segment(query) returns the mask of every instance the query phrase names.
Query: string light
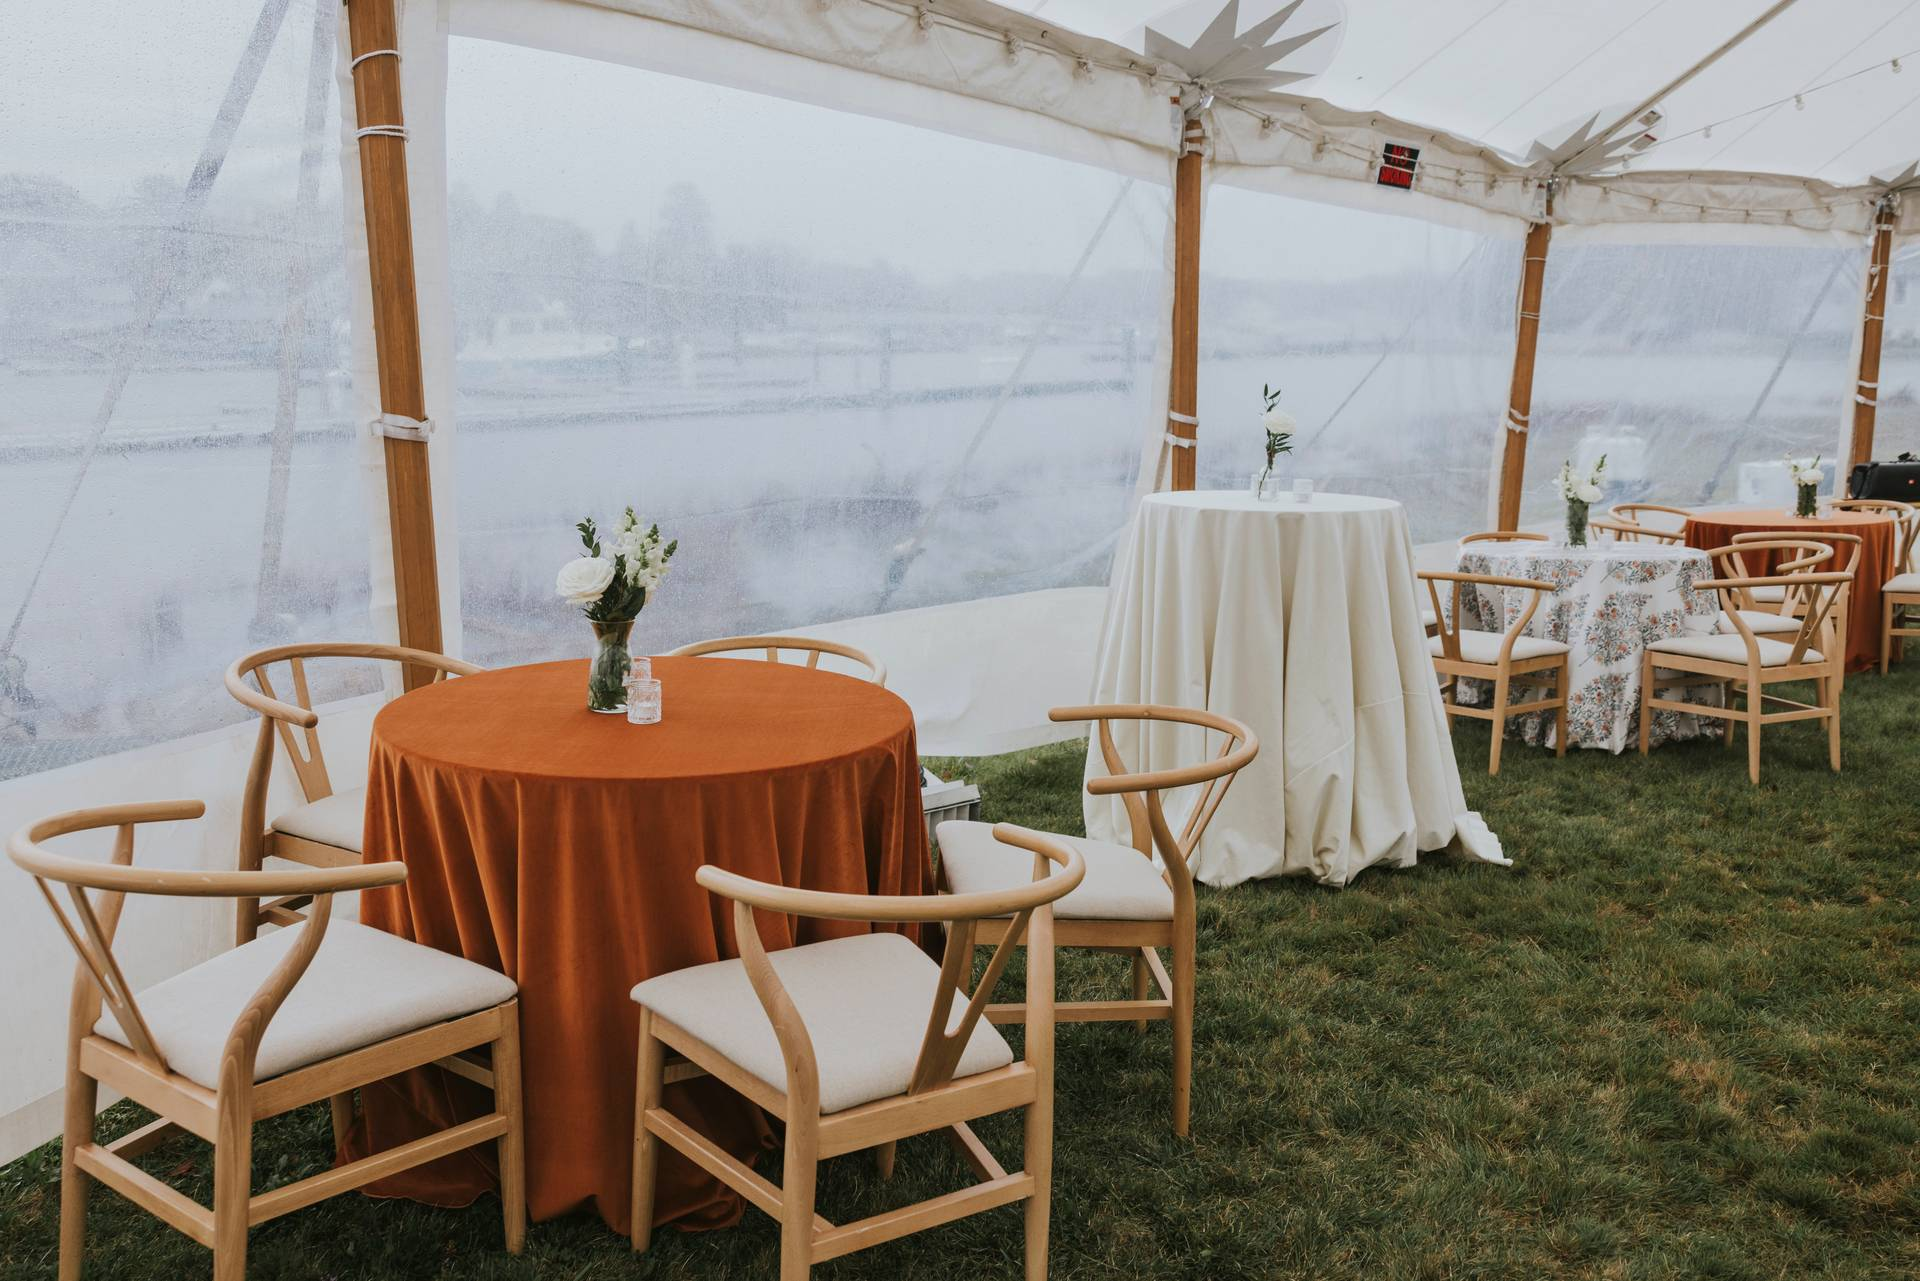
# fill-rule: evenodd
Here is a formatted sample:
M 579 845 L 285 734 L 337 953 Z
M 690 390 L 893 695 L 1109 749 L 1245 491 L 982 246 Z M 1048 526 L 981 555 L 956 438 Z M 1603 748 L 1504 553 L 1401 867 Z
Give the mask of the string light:
M 1897 57 L 1891 60 L 1890 65 L 1891 69 L 1894 74 L 1900 74 L 1903 70 L 1901 58 Z
M 1796 94 L 1793 99 L 1796 110 L 1805 110 L 1805 105 L 1804 94 Z

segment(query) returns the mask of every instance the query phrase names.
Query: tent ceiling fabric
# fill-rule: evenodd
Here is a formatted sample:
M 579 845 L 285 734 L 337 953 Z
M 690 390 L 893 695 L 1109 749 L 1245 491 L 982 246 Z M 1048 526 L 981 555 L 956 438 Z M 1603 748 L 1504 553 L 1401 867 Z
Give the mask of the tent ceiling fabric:
M 1662 239 L 1866 233 L 1874 204 L 1920 157 L 1920 0 L 1791 0 L 1744 41 L 1658 101 L 1653 124 L 1629 124 L 1575 172 L 1551 173 L 1586 141 L 1686 74 L 1780 2 L 1768 0 L 1239 0 L 1232 22 L 1241 47 L 1222 57 L 1219 19 L 1229 0 L 815 0 L 577 0 L 830 65 L 1036 113 L 1091 135 L 1172 154 L 1179 126 L 1169 100 L 1182 92 L 1191 111 L 1214 90 L 1206 118 L 1219 180 L 1283 191 L 1292 179 L 1324 192 L 1327 179 L 1373 187 L 1385 146 L 1395 143 L 1421 150 L 1412 191 L 1354 190 L 1350 203 L 1444 219 L 1446 204 L 1525 222 L 1543 216 L 1546 178 L 1557 177 L 1553 221 L 1566 225 L 1666 224 Z M 1280 55 L 1268 76 L 1246 46 L 1253 36 Z M 1901 234 L 1920 232 L 1920 200 L 1904 201 Z M 450 0 L 456 15 L 482 0 Z M 1029 145 L 1060 151 L 1058 136 Z

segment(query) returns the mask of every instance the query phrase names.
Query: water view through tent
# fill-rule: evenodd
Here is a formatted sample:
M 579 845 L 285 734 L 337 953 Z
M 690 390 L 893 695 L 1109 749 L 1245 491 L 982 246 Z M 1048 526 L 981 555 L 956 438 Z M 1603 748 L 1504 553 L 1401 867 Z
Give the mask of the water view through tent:
M 579 517 L 634 502 L 682 541 L 676 609 L 641 621 L 653 646 L 1043 588 L 1101 583 L 1133 496 L 1160 346 L 1165 187 L 1018 151 L 583 59 L 455 38 L 449 59 L 449 158 L 459 413 L 462 594 L 471 651 L 484 662 L 567 655 L 577 646 L 574 622 L 550 609 L 552 568 Z M 492 110 L 503 83 L 514 85 L 515 140 L 503 144 Z M 586 472 L 547 464 L 556 457 L 607 460 Z

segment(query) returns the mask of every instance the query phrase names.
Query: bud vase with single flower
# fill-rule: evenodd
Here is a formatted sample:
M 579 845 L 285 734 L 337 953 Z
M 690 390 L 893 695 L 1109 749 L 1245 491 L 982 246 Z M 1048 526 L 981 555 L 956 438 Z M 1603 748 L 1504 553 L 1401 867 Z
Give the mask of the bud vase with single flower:
M 597 647 L 589 669 L 588 706 L 591 711 L 602 713 L 623 713 L 626 708 L 626 682 L 631 669 L 629 639 L 635 618 L 611 620 L 589 620 L 594 632 Z
M 1588 546 L 1589 503 L 1576 499 L 1567 501 L 1566 528 L 1566 546 L 1581 548 Z

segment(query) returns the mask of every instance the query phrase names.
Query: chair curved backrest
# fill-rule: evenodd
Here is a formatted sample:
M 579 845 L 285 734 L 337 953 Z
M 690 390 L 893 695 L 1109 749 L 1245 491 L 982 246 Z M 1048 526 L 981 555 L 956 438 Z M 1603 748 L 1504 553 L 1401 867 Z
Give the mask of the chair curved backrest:
M 392 662 L 432 670 L 436 682 L 450 675 L 473 675 L 485 670 L 477 665 L 439 654 L 395 645 L 352 642 L 310 642 L 275 646 L 242 656 L 228 668 L 224 678 L 226 689 L 239 703 L 261 714 L 261 739 L 267 749 L 255 755 L 257 778 L 250 772 L 246 793 L 251 798 L 257 790 L 263 807 L 271 759 L 271 734 L 278 732 L 304 797 L 310 804 L 333 794 L 321 749 L 318 722 L 307 679 L 306 662 L 315 658 L 350 658 Z M 280 700 L 267 671 L 282 661 L 289 667 L 294 703 Z M 302 731 L 301 739 L 296 739 L 295 728 Z M 258 689 L 246 682 L 250 675 Z
M 1616 518 L 1592 519 L 1589 523 L 1589 529 L 1611 534 L 1614 542 L 1649 542 L 1670 545 L 1685 545 L 1683 532 L 1659 529 L 1627 519 Z
M 1723 594 L 1723 611 L 1746 646 L 1748 667 L 1757 672 L 1762 666 L 1760 640 L 1735 605 L 1738 595 L 1763 586 L 1782 586 L 1790 598 L 1799 596 L 1801 628 L 1794 638 L 1789 662 L 1798 665 L 1809 650 L 1817 651 L 1836 677 L 1845 671 L 1845 602 L 1854 576 L 1849 572 L 1801 571 L 1769 575 L 1717 578 L 1696 584 L 1703 589 L 1714 589 Z M 1765 639 L 1778 643 L 1778 637 L 1770 636 Z
M 888 671 L 883 663 L 860 649 L 837 642 L 797 636 L 737 636 L 696 642 L 671 650 L 668 656 L 702 656 L 763 650 L 765 661 L 779 663 L 783 651 L 803 652 L 808 655 L 804 667 L 816 670 L 823 655 L 832 655 L 847 659 L 865 667 L 872 684 L 885 688 Z
M 172 801 L 102 807 L 60 813 L 26 825 L 9 836 L 6 851 L 13 862 L 33 877 L 78 957 L 73 996 L 72 1035 L 81 1037 L 92 1027 L 103 1002 L 111 1010 L 135 1055 L 158 1073 L 170 1071 L 111 948 L 126 894 L 184 897 L 256 898 L 266 896 L 312 896 L 314 907 L 295 942 L 257 990 L 229 1031 L 222 1056 L 224 1086 L 229 1063 L 239 1072 L 236 1082 L 252 1082 L 256 1054 L 270 1020 L 308 967 L 324 936 L 334 894 L 398 884 L 406 878 L 406 866 L 397 862 L 292 871 L 205 871 L 132 867 L 135 829 L 142 824 L 199 819 L 206 810 L 200 801 Z M 55 853 L 41 843 L 71 833 L 108 828 L 117 829 L 111 861 L 103 863 Z M 73 911 L 62 910 L 52 885 L 65 885 Z
M 1509 662 L 1517 638 L 1523 634 L 1537 610 L 1543 593 L 1555 591 L 1553 583 L 1533 579 L 1451 571 L 1420 571 L 1416 576 L 1426 585 L 1438 623 L 1438 635 L 1442 643 L 1442 657 L 1454 663 L 1469 661 L 1462 657 L 1459 639 L 1462 622 L 1461 603 L 1464 589 L 1471 586 L 1488 586 L 1530 592 L 1527 603 L 1506 628 L 1496 666 Z M 1441 583 L 1450 584 L 1450 598 L 1443 609 Z
M 908 1093 L 920 1093 L 950 1080 L 1016 944 L 1027 934 L 1029 947 L 1051 956 L 1052 926 L 1051 905 L 1082 882 L 1086 870 L 1082 854 L 1066 841 L 1002 822 L 992 829 L 996 841 L 1028 850 L 1035 856 L 1032 884 L 1006 890 L 955 895 L 871 896 L 800 889 L 753 880 L 708 864 L 696 870 L 696 882 L 711 893 L 731 901 L 736 942 L 750 982 L 776 1034 L 786 1066 L 789 1098 L 802 1115 L 818 1111 L 818 1068 L 812 1042 L 802 1018 L 770 962 L 753 916 L 755 909 L 821 919 L 897 923 L 948 923 L 940 984 L 931 1009 Z M 971 972 L 976 921 L 1007 914 L 1015 917 L 973 990 L 957 1023 L 953 1021 L 953 1003 Z M 1050 963 L 1037 966 L 1029 960 L 1028 1031 L 1051 1026 L 1053 989 Z
M 1520 541 L 1535 542 L 1545 542 L 1550 541 L 1548 534 L 1515 530 L 1501 531 L 1497 530 L 1472 533 L 1462 536 L 1459 541 L 1462 545 L 1478 542 Z
M 1238 772 L 1257 757 L 1261 745 L 1252 728 L 1236 718 L 1204 710 L 1154 704 L 1110 704 L 1053 708 L 1048 715 L 1053 722 L 1096 721 L 1097 739 L 1109 775 L 1086 780 L 1087 793 L 1097 796 L 1119 795 L 1129 819 L 1132 846 L 1147 858 L 1158 849 L 1165 878 L 1179 903 L 1191 903 L 1193 892 L 1190 858 Z M 1144 772 L 1130 772 L 1114 740 L 1111 724 L 1115 720 L 1160 722 L 1187 725 L 1223 735 L 1222 745 L 1210 760 L 1191 765 Z M 1203 786 L 1180 834 L 1176 837 L 1164 813 L 1163 791 L 1194 785 Z
M 1677 534 L 1693 514 L 1690 510 L 1669 505 L 1650 503 L 1627 502 L 1613 504 L 1606 515 L 1609 520 L 1636 525 L 1655 533 Z M 1645 517 L 1648 512 L 1677 518 L 1680 528 L 1668 529 L 1649 524 Z
M 1787 575 L 1816 569 L 1833 561 L 1836 553 L 1830 543 L 1810 538 L 1745 534 L 1735 536 L 1734 543 L 1706 552 L 1720 579 L 1754 577 L 1744 553 L 1764 552 L 1777 554 L 1779 558 L 1771 576 Z M 1765 612 L 1746 589 L 1734 589 L 1727 593 L 1738 609 Z M 1787 615 L 1795 614 L 1794 593 L 1783 592 L 1782 599 L 1772 612 Z
M 1916 543 L 1920 541 L 1920 505 L 1889 499 L 1849 499 L 1835 501 L 1830 504 L 1833 509 L 1883 514 L 1890 516 L 1896 524 L 1896 550 L 1890 576 L 1913 571 L 1916 567 L 1915 562 Z

